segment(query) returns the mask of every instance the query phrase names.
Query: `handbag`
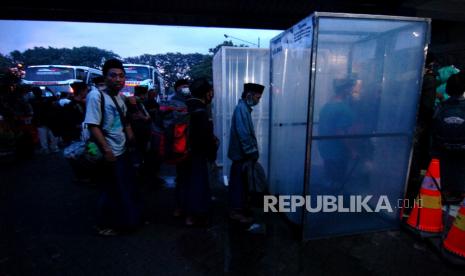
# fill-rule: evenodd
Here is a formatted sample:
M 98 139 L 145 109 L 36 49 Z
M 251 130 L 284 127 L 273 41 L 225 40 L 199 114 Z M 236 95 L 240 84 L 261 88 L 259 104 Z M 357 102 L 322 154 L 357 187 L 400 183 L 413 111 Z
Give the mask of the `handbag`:
M 268 192 L 267 185 L 267 181 L 264 169 L 262 165 L 258 162 L 254 161 L 249 161 L 244 163 L 243 168 L 242 168 L 246 178 L 248 187 L 247 188 L 249 196 L 249 200 L 252 206 L 257 207 L 263 207 L 263 196 Z
M 75 141 L 73 142 L 68 146 L 64 149 L 64 157 L 65 159 L 76 160 L 80 159 L 80 157 L 84 154 L 86 147 L 86 142 L 79 140 L 80 141 Z
M 67 159 L 74 160 L 79 162 L 83 165 L 94 165 L 103 161 L 103 154 L 97 143 L 93 140 L 91 135 L 86 124 L 82 122 L 81 135 L 80 140 L 72 142 L 69 146 L 64 149 L 64 157 Z M 100 102 L 101 114 L 102 114 L 99 126 L 102 129 L 104 118 L 105 111 L 104 107 L 105 103 L 103 92 L 99 91 L 101 100 Z

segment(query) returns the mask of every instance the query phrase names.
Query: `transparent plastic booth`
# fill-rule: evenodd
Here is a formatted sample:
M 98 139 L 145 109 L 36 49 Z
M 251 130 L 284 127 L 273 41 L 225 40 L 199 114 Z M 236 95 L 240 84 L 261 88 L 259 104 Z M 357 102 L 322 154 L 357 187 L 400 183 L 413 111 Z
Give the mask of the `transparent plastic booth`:
M 269 49 L 237 47 L 222 47 L 215 55 L 213 59 L 213 79 L 215 95 L 212 109 L 215 135 L 219 138 L 221 142 L 217 158 L 217 163 L 223 167 L 223 173 L 226 185 L 229 178 L 230 167 L 232 162 L 227 156 L 228 151 L 231 120 L 234 110 L 243 91 L 243 84 L 249 82 L 261 84 L 265 86 L 264 92 L 259 104 L 253 108 L 252 117 L 260 153 L 259 161 L 266 170 L 268 167 L 269 123 L 269 75 L 270 61 Z
M 399 228 L 399 215 L 398 200 L 403 198 L 408 173 L 425 57 L 429 41 L 430 19 L 383 16 L 346 14 L 315 13 L 273 39 L 270 44 L 271 56 L 271 101 L 270 105 L 271 123 L 269 177 L 271 193 L 277 195 L 294 195 L 309 196 L 310 206 L 298 208 L 296 212 L 287 213 L 288 220 L 303 226 L 303 239 L 307 239 Z M 337 211 L 324 208 L 322 195 L 337 198 Z M 367 211 L 366 205 L 373 211 Z

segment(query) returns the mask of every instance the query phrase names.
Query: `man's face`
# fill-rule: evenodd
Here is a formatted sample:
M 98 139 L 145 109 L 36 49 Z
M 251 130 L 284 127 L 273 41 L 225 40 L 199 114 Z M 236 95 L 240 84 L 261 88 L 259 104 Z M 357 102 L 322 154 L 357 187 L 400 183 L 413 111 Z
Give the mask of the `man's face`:
M 81 98 L 80 100 L 85 103 L 86 99 L 87 96 L 90 90 L 90 87 L 86 87 L 82 93 L 81 92 L 80 98 Z
M 214 97 L 214 92 L 215 91 L 211 90 L 206 94 L 206 103 L 209 104 L 211 103 Z
M 114 92 L 118 92 L 124 87 L 125 83 L 125 74 L 123 70 L 118 68 L 110 68 L 105 77 L 105 81 L 106 85 L 109 90 Z
M 249 92 L 246 97 L 247 103 L 250 106 L 254 106 L 258 104 L 260 100 L 262 95 L 261 93 Z
M 262 94 L 260 93 L 253 93 L 253 98 L 255 103 L 256 101 L 256 104 L 258 104 L 262 96 Z
M 147 99 L 148 95 L 148 93 L 140 93 L 142 94 L 138 94 L 137 96 L 141 101 L 145 101 Z

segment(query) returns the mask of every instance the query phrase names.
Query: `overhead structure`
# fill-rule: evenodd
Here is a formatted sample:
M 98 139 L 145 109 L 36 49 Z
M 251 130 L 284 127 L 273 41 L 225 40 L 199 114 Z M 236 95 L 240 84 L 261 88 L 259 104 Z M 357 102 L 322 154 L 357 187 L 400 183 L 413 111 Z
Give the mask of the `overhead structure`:
M 394 0 L 390 1 L 368 0 L 294 0 L 290 1 L 274 0 L 201 0 L 197 1 L 185 0 L 156 1 L 150 0 L 116 1 L 94 1 L 84 0 L 79 2 L 52 0 L 45 0 L 41 1 L 1 1 L 0 6 L 0 19 L 19 19 L 65 21 L 124 23 L 195 26 L 278 29 L 284 30 L 306 16 L 316 11 L 412 16 L 429 17 L 435 20 L 465 21 L 465 2 L 457 0 Z

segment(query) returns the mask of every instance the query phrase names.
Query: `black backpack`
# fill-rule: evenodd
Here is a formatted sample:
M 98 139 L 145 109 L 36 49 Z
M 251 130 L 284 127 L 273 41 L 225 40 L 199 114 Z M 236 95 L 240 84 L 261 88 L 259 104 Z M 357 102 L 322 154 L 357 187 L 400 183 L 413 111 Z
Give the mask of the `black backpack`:
M 450 99 L 442 103 L 442 104 L 438 109 L 434 117 L 434 136 L 436 144 L 442 150 L 461 152 L 465 152 L 465 99 Z

